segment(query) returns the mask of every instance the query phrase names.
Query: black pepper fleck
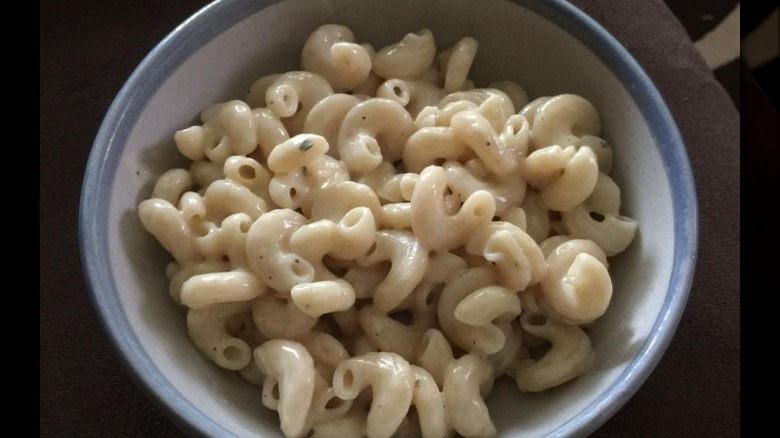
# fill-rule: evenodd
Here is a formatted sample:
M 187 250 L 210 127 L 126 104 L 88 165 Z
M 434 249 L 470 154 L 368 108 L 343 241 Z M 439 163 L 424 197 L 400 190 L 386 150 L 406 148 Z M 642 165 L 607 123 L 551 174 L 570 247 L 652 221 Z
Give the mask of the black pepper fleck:
M 313 143 L 310 139 L 307 138 L 300 143 L 299 148 L 300 150 L 305 151 L 309 150 L 314 144 Z

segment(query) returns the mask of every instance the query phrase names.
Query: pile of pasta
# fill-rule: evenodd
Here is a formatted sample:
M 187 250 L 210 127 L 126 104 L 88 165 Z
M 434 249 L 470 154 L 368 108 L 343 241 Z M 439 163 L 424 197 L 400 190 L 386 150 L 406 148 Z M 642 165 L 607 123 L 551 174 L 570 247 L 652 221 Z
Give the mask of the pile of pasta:
M 430 30 L 423 29 L 377 51 L 357 39 L 345 25 L 327 24 L 313 31 L 302 48 L 301 70 L 265 76 L 254 82 L 244 99 L 217 103 L 201 112 L 201 123 L 174 133 L 177 150 L 191 161 L 188 168 L 172 168 L 158 178 L 151 197 L 141 202 L 137 211 L 146 230 L 174 257 L 166 269 L 172 299 L 188 308 L 186 323 L 190 338 L 205 357 L 262 388 L 257 402 L 278 412 L 281 430 L 288 437 L 336 437 L 445 436 L 488 437 L 498 434 L 484 401 L 497 378 L 506 375 L 524 392 L 544 391 L 581 375 L 593 354 L 586 328 L 606 312 L 613 294 L 607 259 L 625 250 L 637 234 L 637 222 L 620 214 L 621 191 L 610 176 L 613 152 L 601 135 L 600 114 L 587 99 L 569 93 L 530 100 L 520 84 L 504 80 L 479 88 L 468 77 L 479 43 L 468 36 L 440 52 Z

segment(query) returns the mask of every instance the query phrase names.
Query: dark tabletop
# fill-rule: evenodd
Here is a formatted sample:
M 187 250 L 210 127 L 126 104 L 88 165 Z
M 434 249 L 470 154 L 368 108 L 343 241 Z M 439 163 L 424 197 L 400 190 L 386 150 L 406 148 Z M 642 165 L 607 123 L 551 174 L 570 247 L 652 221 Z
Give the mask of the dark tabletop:
M 208 2 L 201 0 L 137 0 L 131 1 L 45 0 L 41 2 L 40 250 L 40 430 L 43 437 L 179 437 L 184 436 L 133 382 L 108 340 L 91 305 L 82 272 L 78 241 L 78 205 L 84 168 L 97 130 L 114 96 L 143 57 L 177 25 Z M 688 31 L 699 31 L 694 22 L 683 23 L 662 0 L 573 0 L 623 43 L 650 75 L 669 105 L 686 144 L 693 169 L 699 204 L 700 243 L 696 272 L 685 314 L 663 359 L 636 395 L 592 436 L 599 437 L 738 437 L 740 420 L 740 116 L 729 94 L 737 96 L 728 75 L 716 77 L 692 46 Z

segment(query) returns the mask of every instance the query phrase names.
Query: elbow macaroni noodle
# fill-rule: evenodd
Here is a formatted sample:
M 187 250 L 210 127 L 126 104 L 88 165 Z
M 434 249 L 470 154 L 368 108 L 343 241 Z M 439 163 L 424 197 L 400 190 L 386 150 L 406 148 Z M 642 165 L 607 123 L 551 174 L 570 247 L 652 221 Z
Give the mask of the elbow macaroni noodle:
M 312 31 L 301 52 L 301 70 L 266 75 L 253 82 L 245 99 L 214 104 L 200 113 L 201 124 L 180 129 L 172 136 L 178 151 L 192 162 L 188 168 L 172 168 L 159 177 L 150 196 L 137 206 L 141 223 L 173 258 L 165 269 L 173 301 L 187 308 L 186 328 L 199 352 L 220 367 L 236 372 L 258 388 L 258 403 L 278 412 L 281 430 L 286 437 L 391 437 L 398 433 L 429 437 L 491 437 L 498 434 L 485 402 L 496 380 L 504 375 L 523 392 L 537 392 L 566 383 L 585 372 L 593 352 L 587 329 L 608 310 L 613 291 L 607 258 L 623 252 L 637 236 L 637 222 L 621 214 L 621 193 L 611 175 L 612 149 L 602 136 L 599 111 L 583 96 L 563 94 L 532 99 L 516 81 L 499 80 L 479 89 L 468 76 L 479 45 L 469 36 L 439 52 L 432 32 L 425 28 L 377 50 L 362 42 L 345 26 L 330 23 Z

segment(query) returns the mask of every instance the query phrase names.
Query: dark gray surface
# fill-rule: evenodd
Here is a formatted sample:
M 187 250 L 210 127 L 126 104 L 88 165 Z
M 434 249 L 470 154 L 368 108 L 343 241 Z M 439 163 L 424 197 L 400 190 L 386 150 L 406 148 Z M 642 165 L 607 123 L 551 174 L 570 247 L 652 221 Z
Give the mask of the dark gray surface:
M 78 245 L 78 202 L 83 172 L 91 145 L 106 109 L 134 68 L 159 40 L 207 2 L 178 0 L 137 0 L 132 2 L 76 0 L 44 0 L 41 4 L 41 50 L 40 239 L 41 243 L 40 286 L 40 430 L 42 436 L 72 437 L 179 437 L 183 435 L 151 402 L 129 377 L 99 324 L 83 280 Z M 739 436 L 740 395 L 740 197 L 739 116 L 728 95 L 694 50 L 682 24 L 661 0 L 575 1 L 578 5 L 614 34 L 646 69 L 670 107 L 686 143 L 691 160 L 700 206 L 700 252 L 689 303 L 676 335 L 662 361 L 637 394 L 593 436 L 602 437 L 640 437 Z

